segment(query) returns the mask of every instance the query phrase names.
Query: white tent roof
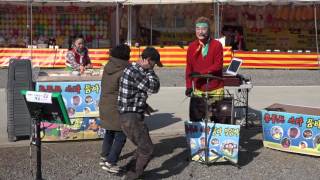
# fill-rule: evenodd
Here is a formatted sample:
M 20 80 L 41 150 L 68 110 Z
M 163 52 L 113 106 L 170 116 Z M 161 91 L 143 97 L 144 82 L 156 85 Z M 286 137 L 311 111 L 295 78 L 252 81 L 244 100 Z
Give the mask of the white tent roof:
M 34 6 L 70 6 L 71 4 L 75 6 L 85 7 L 90 6 L 102 5 L 105 6 L 116 4 L 116 2 L 123 3 L 125 0 L 82 0 L 32 0 L 33 7 Z M 0 4 L 4 4 L 21 5 L 26 5 L 27 3 L 27 1 L 31 2 L 30 0 L 0 0 Z
M 247 4 L 259 5 L 268 4 L 280 5 L 293 4 L 298 4 L 296 5 L 303 4 L 307 4 L 320 3 L 319 0 L 265 0 L 267 1 L 263 0 L 218 0 L 218 2 L 232 4 L 236 5 Z
M 69 3 L 73 3 L 73 5 L 82 6 L 93 6 L 98 4 L 101 5 L 108 5 L 117 3 L 137 5 L 142 4 L 182 4 L 203 3 L 210 3 L 219 2 L 224 4 L 225 3 L 236 5 L 247 4 L 260 5 L 269 4 L 273 4 L 277 5 L 293 3 L 294 4 L 303 4 L 320 3 L 320 1 L 318 0 L 263 0 L 32 0 L 34 5 L 55 5 L 60 6 L 69 5 Z M 4 4 L 8 3 L 13 4 L 25 4 L 28 2 L 26 1 L 31 1 L 31 0 L 0 0 L 0 4 Z
M 293 3 L 294 4 L 305 4 L 316 3 L 320 3 L 320 1 L 318 0 L 128 0 L 123 3 L 125 4 L 179 4 L 198 3 L 212 3 L 216 2 L 232 4 L 236 5 L 239 4 L 271 4 L 269 3 L 277 5 Z
M 217 1 L 215 0 L 129 0 L 124 3 L 126 4 L 183 4 L 200 3 L 212 3 Z

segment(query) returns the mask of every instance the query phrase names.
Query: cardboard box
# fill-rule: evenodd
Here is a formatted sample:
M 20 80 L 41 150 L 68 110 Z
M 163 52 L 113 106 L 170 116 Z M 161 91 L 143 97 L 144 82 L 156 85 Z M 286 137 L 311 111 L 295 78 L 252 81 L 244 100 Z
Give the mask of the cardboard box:
M 273 104 L 261 111 L 262 113 L 263 142 L 264 146 L 270 148 L 290 152 L 305 154 L 316 156 L 320 156 L 320 108 L 307 107 L 282 104 Z

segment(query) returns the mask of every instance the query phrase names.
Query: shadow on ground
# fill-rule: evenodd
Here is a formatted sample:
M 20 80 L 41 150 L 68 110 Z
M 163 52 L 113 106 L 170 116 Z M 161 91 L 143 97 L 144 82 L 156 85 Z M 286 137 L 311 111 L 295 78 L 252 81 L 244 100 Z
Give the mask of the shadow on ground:
M 178 137 L 168 138 L 160 140 L 160 142 L 156 144 L 155 145 L 154 159 L 155 158 L 164 156 L 171 157 L 162 163 L 160 167 L 147 171 L 144 174 L 144 178 L 147 179 L 159 179 L 168 178 L 172 176 L 176 175 L 180 173 L 188 166 L 190 162 L 189 160 L 190 152 L 188 148 L 187 147 L 186 139 L 183 135 Z
M 240 142 L 239 159 L 238 164 L 241 168 L 242 167 L 250 163 L 255 158 L 259 155 L 259 154 L 258 150 L 262 148 L 263 146 L 261 132 L 262 134 L 261 121 L 261 111 L 249 107 L 248 123 L 248 127 L 244 126 L 241 127 L 240 136 Z
M 159 114 L 154 114 L 145 118 L 145 122 L 147 125 L 150 131 L 162 128 L 168 126 L 177 122 L 182 121 L 182 119 L 180 118 L 175 117 L 173 113 L 157 113 Z
M 154 169 L 148 170 L 144 172 L 143 178 L 148 179 L 160 179 L 167 178 L 180 173 L 188 166 L 189 162 L 190 151 L 187 146 L 186 136 L 176 136 L 172 137 L 168 136 L 165 136 L 159 140 L 160 141 L 153 146 L 155 146 L 154 150 L 153 159 L 161 158 L 162 159 L 166 159 L 162 163 L 160 167 Z M 150 131 L 162 128 L 178 122 L 183 120 L 180 118 L 175 117 L 173 113 L 157 113 L 159 114 L 154 114 L 145 118 L 145 122 L 147 125 Z M 126 154 L 122 155 L 120 159 L 126 159 L 133 155 L 135 151 L 133 151 Z M 167 160 L 165 157 L 169 157 Z
M 190 151 L 186 141 L 186 137 L 183 135 L 176 137 L 165 137 L 159 140 L 155 145 L 154 159 L 168 157 L 162 162 L 161 166 L 144 172 L 143 178 L 148 179 L 159 179 L 168 178 L 180 174 L 190 163 Z M 262 142 L 260 137 L 261 131 L 259 110 L 250 109 L 250 112 L 257 114 L 253 117 L 252 121 L 254 121 L 253 126 L 247 126 L 249 128 L 241 127 L 240 136 L 240 142 L 239 159 L 238 163 L 239 167 L 245 166 L 255 159 L 259 154 L 258 150 L 262 148 Z M 158 129 L 169 125 L 177 122 L 182 120 L 174 117 L 173 114 L 167 113 L 157 114 L 146 118 L 146 122 L 151 130 Z M 215 163 L 209 164 L 213 166 L 224 165 L 233 165 L 225 161 L 225 163 Z M 123 155 L 124 159 L 132 155 L 134 153 L 133 152 Z

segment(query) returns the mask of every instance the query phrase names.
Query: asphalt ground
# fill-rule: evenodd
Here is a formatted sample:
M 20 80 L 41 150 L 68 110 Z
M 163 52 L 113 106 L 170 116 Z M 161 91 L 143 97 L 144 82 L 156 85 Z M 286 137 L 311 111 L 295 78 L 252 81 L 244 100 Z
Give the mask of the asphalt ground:
M 228 163 L 216 163 L 208 166 L 200 163 L 188 160 L 189 154 L 184 135 L 161 135 L 151 136 L 155 146 L 154 157 L 149 164 L 142 178 L 145 179 L 179 179 L 183 180 L 188 179 L 242 179 L 246 180 L 265 179 L 298 179 L 319 179 L 320 174 L 319 170 L 320 166 L 320 162 L 319 158 L 308 156 L 282 152 L 262 147 L 261 135 L 259 127 L 247 129 L 241 129 L 241 135 L 239 160 L 238 164 L 240 168 Z M 108 173 L 101 169 L 98 163 L 98 159 L 102 141 L 81 141 L 79 142 L 51 143 L 44 143 L 42 146 L 42 171 L 44 179 L 61 180 L 73 179 L 80 180 L 121 179 L 121 176 L 116 176 Z M 0 179 L 35 179 L 35 153 L 34 148 L 31 160 L 29 154 L 29 147 L 22 147 L 0 148 L 1 159 L 0 164 Z M 129 156 L 133 154 L 133 145 L 129 142 L 125 145 L 120 158 L 119 165 L 123 165 L 129 160 Z
M 319 179 L 320 175 L 320 159 L 317 157 L 282 152 L 262 147 L 262 138 L 261 127 L 257 125 L 248 129 L 242 128 L 240 137 L 239 168 L 229 163 L 216 163 L 209 166 L 197 162 L 189 161 L 190 153 L 187 146 L 184 133 L 175 133 L 174 129 L 169 129 L 161 133 L 155 133 L 151 135 L 155 146 L 154 158 L 151 161 L 144 174 L 143 179 L 247 179 Z M 99 165 L 99 155 L 102 143 L 99 139 L 95 141 L 85 141 L 50 143 L 43 143 L 42 148 L 42 170 L 44 179 L 88 179 L 92 180 L 101 179 L 121 179 L 121 177 L 110 174 L 101 169 Z M 30 158 L 28 142 L 16 143 L 9 146 L 0 146 L 0 179 L 35 179 L 35 147 L 32 147 L 32 156 Z M 300 86 L 320 86 L 320 71 L 312 70 L 274 70 L 254 69 L 252 70 L 241 70 L 240 73 L 246 76 L 250 75 L 254 86 Z M 184 68 L 165 68 L 161 69 L 156 69 L 160 77 L 162 86 L 184 86 Z M 119 165 L 124 165 L 129 160 L 129 156 L 133 154 L 134 146 L 128 141 L 123 150 L 120 158 Z M 0 71 L 0 84 L 2 88 L 6 88 L 6 68 Z M 315 93 L 314 96 L 318 98 L 320 96 Z
M 252 84 L 255 86 L 316 86 L 320 85 L 320 70 L 292 70 L 278 69 L 274 70 L 264 69 L 240 69 L 238 72 L 246 77 L 251 78 Z M 159 75 L 162 87 L 185 87 L 185 82 L 184 78 L 185 76 L 185 67 L 172 67 L 160 68 L 156 67 L 156 73 Z M 6 88 L 7 84 L 7 79 L 8 71 L 7 67 L 0 70 L 0 88 Z M 47 72 L 54 71 L 62 71 L 62 69 L 41 69 L 41 71 Z

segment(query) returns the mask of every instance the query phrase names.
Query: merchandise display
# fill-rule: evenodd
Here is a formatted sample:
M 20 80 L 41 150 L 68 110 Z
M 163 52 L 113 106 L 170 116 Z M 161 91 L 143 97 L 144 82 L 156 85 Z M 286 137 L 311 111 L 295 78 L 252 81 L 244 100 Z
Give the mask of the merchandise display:
M 0 46 L 5 47 L 27 47 L 28 41 L 30 37 L 30 33 L 28 29 L 30 23 L 32 20 L 32 33 L 33 45 L 44 44 L 53 45 L 57 45 L 60 47 L 68 48 L 70 39 L 74 36 L 81 35 L 86 39 L 89 47 L 95 48 L 102 47 L 110 47 L 110 32 L 109 34 L 110 26 L 109 19 L 112 7 L 87 7 L 63 6 L 45 6 L 39 7 L 37 6 L 33 7 L 32 17 L 27 15 L 27 6 L 16 6 L 0 5 Z M 99 40 L 104 46 L 99 45 Z

